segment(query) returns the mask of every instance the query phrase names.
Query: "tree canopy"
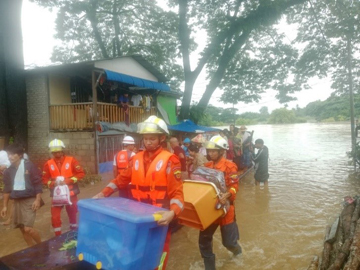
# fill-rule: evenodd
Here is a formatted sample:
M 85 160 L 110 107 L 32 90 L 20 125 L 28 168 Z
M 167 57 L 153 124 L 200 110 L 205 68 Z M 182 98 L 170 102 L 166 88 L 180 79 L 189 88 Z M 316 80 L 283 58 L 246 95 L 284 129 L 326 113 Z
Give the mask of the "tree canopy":
M 185 88 L 180 118 L 189 118 L 194 83 L 203 69 L 207 71 L 209 82 L 201 99 L 194 109 L 199 111 L 191 116 L 202 115 L 213 93 L 218 87 L 224 91 L 221 100 L 228 103 L 235 103 L 239 101 L 250 102 L 259 100 L 261 92 L 270 87 L 279 91 L 278 98 L 283 102 L 291 100 L 289 94 L 301 89 L 299 81 L 287 80 L 293 73 L 293 68 L 298 56 L 297 51 L 283 42 L 284 36 L 278 34 L 273 25 L 277 23 L 283 14 L 296 5 L 301 4 L 306 0 L 279 0 L 275 1 L 229 0 L 173 0 L 169 1 L 170 8 L 178 8 L 178 14 L 163 10 L 152 1 L 109 0 L 105 1 L 94 0 L 88 1 L 64 0 L 32 0 L 43 6 L 58 9 L 56 24 L 57 36 L 64 43 L 54 49 L 52 60 L 63 62 L 88 60 L 100 57 L 111 57 L 126 54 L 140 53 L 161 70 L 167 76 L 179 82 L 182 78 L 176 63 L 177 56 L 182 57 Z M 194 69 L 190 66 L 191 55 L 197 47 L 197 33 L 201 29 L 206 35 L 206 44 Z
M 77 61 L 139 53 L 145 57 L 173 81 L 179 84 L 184 77 L 184 94 L 179 118 L 193 118 L 196 122 L 204 112 L 215 90 L 220 89 L 223 93 L 220 99 L 223 103 L 236 104 L 241 101 L 247 103 L 259 100 L 262 93 L 268 89 L 276 90 L 278 99 L 282 104 L 295 99 L 292 94 L 304 88 L 308 88 L 307 79 L 315 76 L 323 78 L 329 75 L 334 79 L 332 87 L 340 93 L 346 92 L 348 88 L 346 55 L 350 50 L 353 57 L 352 66 L 356 67 L 358 63 L 359 18 L 360 2 L 356 1 L 330 0 L 321 1 L 303 0 L 196 0 L 171 0 L 166 2 L 171 10 L 162 10 L 154 1 L 100 0 L 81 1 L 71 0 L 31 0 L 47 7 L 59 9 L 56 24 L 57 33 L 56 37 L 63 41 L 62 45 L 55 47 L 52 60 L 62 62 Z M 276 25 L 281 18 L 286 18 L 289 23 L 298 25 L 298 35 L 295 41 L 290 43 L 284 34 L 279 33 Z M 206 71 L 208 81 L 204 93 L 196 106 L 191 106 L 194 85 L 202 71 Z M 206 42 L 203 48 L 196 47 L 200 38 Z M 181 56 L 182 62 L 182 72 L 176 62 Z M 359 78 L 354 78 L 355 89 L 359 84 Z M 195 53 L 199 56 L 195 66 L 193 57 Z M 346 43 L 351 40 L 351 49 Z
M 55 62 L 67 63 L 116 57 L 127 55 L 140 54 L 167 76 L 173 88 L 178 88 L 183 77 L 180 65 L 175 62 L 179 55 L 177 33 L 177 15 L 170 11 L 166 11 L 161 8 L 153 1 L 105 0 L 107 1 L 93 0 L 88 1 L 66 0 L 32 0 L 40 5 L 57 11 L 55 38 L 60 40 L 61 44 L 54 48 L 51 60 Z
M 360 9 L 360 1 L 325 0 L 323 1 L 308 1 L 306 5 L 294 8 L 287 18 L 289 23 L 294 23 L 298 25 L 298 34 L 295 41 L 303 47 L 301 56 L 296 66 L 299 76 L 306 77 L 313 76 L 317 76 L 321 78 L 329 76 L 333 82 L 331 86 L 338 94 L 349 93 L 349 66 L 348 61 L 350 53 L 352 59 L 351 66 L 354 70 L 359 64 L 360 58 L 359 54 L 360 44 L 360 19 L 359 15 Z M 360 83 L 358 75 L 353 77 L 354 89 L 359 89 Z
M 185 80 L 185 91 L 180 115 L 183 119 L 188 117 L 194 84 L 203 68 L 207 70 L 209 82 L 202 97 L 197 106 L 192 108 L 200 112 L 192 115 L 200 115 L 205 109 L 213 93 L 218 87 L 225 91 L 221 100 L 228 103 L 236 103 L 240 101 L 249 102 L 259 100 L 261 94 L 265 89 L 272 88 L 279 91 L 277 96 L 283 103 L 292 99 L 289 94 L 301 89 L 302 81 L 298 80 L 291 81 L 287 79 L 293 74 L 293 69 L 298 57 L 296 50 L 282 42 L 283 37 L 277 33 L 273 27 L 285 13 L 289 12 L 293 6 L 303 4 L 305 0 L 254 1 L 248 0 L 219 0 L 215 1 L 205 0 L 196 1 L 184 0 L 173 1 L 179 8 L 179 32 Z M 190 57 L 192 51 L 188 44 L 195 35 L 197 27 L 208 34 L 205 47 L 200 54 L 196 68 L 191 68 Z

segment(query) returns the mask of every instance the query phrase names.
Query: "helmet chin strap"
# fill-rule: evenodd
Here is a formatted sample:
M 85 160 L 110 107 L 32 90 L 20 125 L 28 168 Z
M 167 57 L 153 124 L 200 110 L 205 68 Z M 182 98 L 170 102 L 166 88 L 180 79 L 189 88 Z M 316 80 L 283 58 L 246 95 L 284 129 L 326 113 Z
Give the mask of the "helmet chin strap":
M 146 148 L 146 145 L 145 147 L 146 151 L 151 152 L 155 152 L 161 147 L 161 143 L 166 140 L 161 140 L 159 137 L 159 142 L 158 146 L 153 149 L 150 150 Z
M 149 152 L 155 152 L 161 147 L 160 143 L 158 146 L 153 149 L 150 150 L 145 147 L 145 149 Z

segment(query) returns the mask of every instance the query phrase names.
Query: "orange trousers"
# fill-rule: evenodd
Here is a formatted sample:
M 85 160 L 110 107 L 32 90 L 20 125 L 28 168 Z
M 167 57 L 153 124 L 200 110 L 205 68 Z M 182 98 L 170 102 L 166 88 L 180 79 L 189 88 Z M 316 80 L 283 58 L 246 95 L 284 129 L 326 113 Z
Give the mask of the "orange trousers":
M 77 229 L 77 219 L 76 215 L 78 210 L 77 207 L 77 203 L 78 199 L 76 195 L 70 197 L 70 199 L 72 203 L 72 205 L 66 205 L 65 207 L 69 218 L 70 228 L 72 230 Z M 61 217 L 61 212 L 64 206 L 52 206 L 51 209 L 51 214 L 52 226 L 54 230 L 55 234 L 55 236 L 57 236 L 61 235 L 61 224 L 62 226 Z

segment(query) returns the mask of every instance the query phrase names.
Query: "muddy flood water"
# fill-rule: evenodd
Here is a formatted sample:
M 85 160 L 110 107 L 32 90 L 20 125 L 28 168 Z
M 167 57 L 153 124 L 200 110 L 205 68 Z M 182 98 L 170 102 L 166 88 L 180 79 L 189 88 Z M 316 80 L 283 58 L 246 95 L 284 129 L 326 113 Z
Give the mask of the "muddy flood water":
M 269 164 L 270 176 L 268 188 L 256 188 L 253 182 L 253 176 L 249 175 L 241 182 L 236 204 L 237 221 L 240 231 L 240 242 L 243 248 L 243 254 L 235 258 L 221 244 L 220 229 L 216 232 L 213 245 L 216 256 L 216 265 L 218 270 L 244 269 L 248 270 L 279 269 L 307 269 L 313 255 L 320 255 L 326 226 L 331 223 L 340 212 L 343 196 L 359 194 L 360 188 L 360 181 L 349 179 L 348 175 L 352 168 L 348 163 L 346 153 L 350 148 L 350 124 L 346 123 L 326 124 L 307 123 L 290 125 L 265 125 L 249 126 L 248 130 L 255 130 L 254 139 L 262 138 L 269 149 L 270 155 L 270 160 Z M 198 247 L 198 230 L 184 227 L 172 235 L 170 257 L 167 270 L 199 270 L 204 268 Z M 26 247 L 19 231 L 12 230 L 0 225 L 0 257 L 19 250 Z M 46 191 L 44 195 L 47 205 L 40 210 L 35 226 L 40 231 L 42 239 L 46 240 L 53 236 L 50 224 L 50 209 L 48 195 Z M 107 183 L 100 183 L 82 189 L 81 198 L 89 197 L 97 193 Z M 64 229 L 69 227 L 65 221 Z
M 234 269 L 259 270 L 268 269 L 280 270 L 307 269 L 313 255 L 320 255 L 326 226 L 334 221 L 335 217 L 340 213 L 343 196 L 359 194 L 360 188 L 360 183 L 347 177 L 352 167 L 348 165 L 346 153 L 350 147 L 350 124 L 318 124 L 308 123 L 289 125 L 265 125 L 249 126 L 248 130 L 254 130 L 254 139 L 261 138 L 269 148 L 270 156 L 269 168 L 270 176 L 268 190 L 263 187 L 255 188 L 251 174 L 241 184 L 236 203 L 237 222 L 240 230 L 240 242 L 243 248 L 243 255 L 234 258 L 222 245 L 219 230 L 217 231 L 214 243 L 214 248 L 216 256 L 217 269 L 229 270 Z M 169 269 L 188 270 L 204 269 L 197 245 L 198 232 L 191 229 L 182 229 L 173 236 L 172 253 L 169 262 Z

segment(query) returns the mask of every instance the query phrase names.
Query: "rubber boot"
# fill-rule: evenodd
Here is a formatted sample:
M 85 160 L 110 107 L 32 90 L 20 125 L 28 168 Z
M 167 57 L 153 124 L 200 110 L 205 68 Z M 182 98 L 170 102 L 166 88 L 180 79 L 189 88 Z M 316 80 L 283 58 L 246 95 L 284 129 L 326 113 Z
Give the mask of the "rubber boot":
M 206 258 L 204 258 L 204 260 L 205 270 L 216 270 L 215 265 L 215 255 L 214 257 Z
M 229 248 L 228 246 L 227 249 L 232 252 L 234 256 L 236 256 L 240 254 L 242 254 L 242 249 L 240 245 L 238 243 L 237 246 Z
M 234 250 L 232 251 L 235 257 L 236 256 L 242 254 L 242 249 L 240 245 L 238 245 L 238 247 Z

